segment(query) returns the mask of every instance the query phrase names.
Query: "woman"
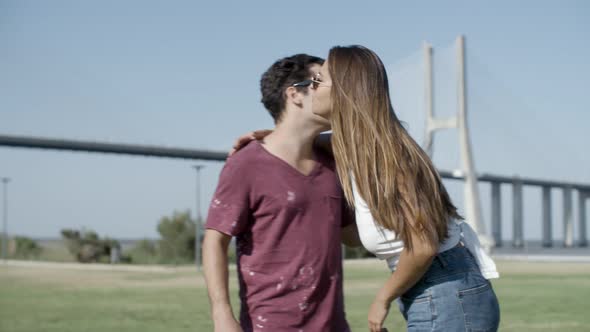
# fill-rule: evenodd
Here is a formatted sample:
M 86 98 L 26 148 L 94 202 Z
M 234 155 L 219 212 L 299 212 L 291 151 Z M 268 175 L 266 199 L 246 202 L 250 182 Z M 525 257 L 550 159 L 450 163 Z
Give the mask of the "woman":
M 435 168 L 427 155 L 410 136 L 399 121 L 391 105 L 387 75 L 382 62 L 374 52 L 361 46 L 332 47 L 327 60 L 314 80 L 313 112 L 330 120 L 332 125 L 332 145 L 337 168 L 348 203 L 355 206 L 359 234 L 364 246 L 379 257 L 386 260 L 393 273 L 377 294 L 369 310 L 368 320 L 370 331 L 380 331 L 392 301 L 397 299 L 402 313 L 406 319 L 408 331 L 496 331 L 499 323 L 499 305 L 491 285 L 482 272 L 489 278 L 498 276 L 493 263 L 482 251 L 472 230 L 465 223 L 456 223 L 462 219 L 450 199 Z

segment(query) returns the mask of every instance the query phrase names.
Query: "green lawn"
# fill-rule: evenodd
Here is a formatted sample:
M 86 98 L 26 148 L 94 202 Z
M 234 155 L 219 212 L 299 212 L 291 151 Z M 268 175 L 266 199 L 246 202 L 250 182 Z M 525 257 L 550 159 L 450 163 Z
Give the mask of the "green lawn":
M 81 331 L 212 331 L 212 326 L 208 316 L 208 304 L 203 278 L 191 267 L 152 271 L 131 272 L 127 271 L 99 271 L 49 267 L 12 267 L 0 264 L 0 332 Z M 590 264 L 526 263 L 502 262 L 498 264 L 503 277 L 493 283 L 501 303 L 502 318 L 501 331 L 590 331 L 590 317 L 585 306 L 590 300 Z M 353 331 L 366 331 L 366 312 L 374 294 L 388 274 L 383 263 L 372 261 L 347 261 L 345 265 L 345 290 L 347 315 Z M 386 324 L 390 331 L 403 331 L 403 321 L 395 306 Z M 231 281 L 234 307 L 237 307 L 236 280 L 234 275 Z

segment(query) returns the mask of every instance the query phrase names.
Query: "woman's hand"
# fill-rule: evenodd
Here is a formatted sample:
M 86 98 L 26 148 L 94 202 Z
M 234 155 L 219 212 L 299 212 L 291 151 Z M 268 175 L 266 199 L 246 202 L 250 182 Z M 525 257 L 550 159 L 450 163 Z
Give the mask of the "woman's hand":
M 376 297 L 370 307 L 368 315 L 369 330 L 372 332 L 381 332 L 388 330 L 382 327 L 385 320 L 387 316 L 390 306 L 390 301 Z
M 261 140 L 268 135 L 274 131 L 272 130 L 256 130 L 241 136 L 236 140 L 231 150 L 230 151 L 228 156 L 230 157 L 248 143 L 253 140 Z
M 378 292 L 370 308 L 368 318 L 370 331 L 382 331 L 382 325 L 387 315 L 389 307 L 392 301 L 400 297 L 415 285 L 424 275 L 430 266 L 438 250 L 438 243 L 432 244 L 421 234 L 413 230 L 410 234 L 414 246 L 412 250 L 404 249 L 401 254 L 395 270 Z

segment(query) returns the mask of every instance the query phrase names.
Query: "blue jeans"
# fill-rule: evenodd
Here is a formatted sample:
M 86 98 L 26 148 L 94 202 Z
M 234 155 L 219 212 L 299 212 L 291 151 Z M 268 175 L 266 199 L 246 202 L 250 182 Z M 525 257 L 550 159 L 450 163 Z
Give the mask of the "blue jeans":
M 407 332 L 422 331 L 497 331 L 500 319 L 499 304 L 490 282 L 482 276 L 475 260 L 465 247 L 459 246 L 437 255 L 429 269 L 421 279 L 398 300 L 400 310 L 407 322 Z

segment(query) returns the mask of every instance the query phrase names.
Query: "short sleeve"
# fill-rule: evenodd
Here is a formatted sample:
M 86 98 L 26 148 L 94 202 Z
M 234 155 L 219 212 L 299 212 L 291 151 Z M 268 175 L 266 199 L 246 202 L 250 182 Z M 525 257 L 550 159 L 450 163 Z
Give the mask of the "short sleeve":
M 216 190 L 211 202 L 208 212 L 206 228 L 216 230 L 231 236 L 237 236 L 245 230 L 249 222 L 249 200 L 250 186 L 248 182 L 248 177 L 244 174 L 245 170 L 240 163 L 235 160 L 230 159 L 226 163 L 221 172 Z

